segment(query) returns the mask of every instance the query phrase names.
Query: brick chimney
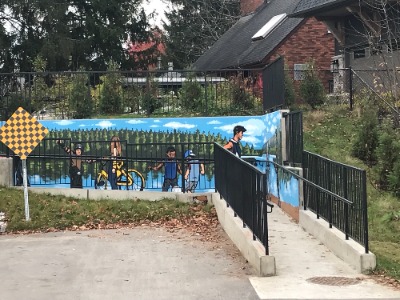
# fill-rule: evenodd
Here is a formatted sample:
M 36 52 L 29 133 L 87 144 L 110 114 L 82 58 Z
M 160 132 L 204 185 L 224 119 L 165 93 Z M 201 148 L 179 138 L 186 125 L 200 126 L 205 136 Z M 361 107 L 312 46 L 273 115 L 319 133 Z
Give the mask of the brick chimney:
M 241 0 L 240 5 L 241 10 L 241 14 L 242 16 L 247 15 L 255 11 L 260 5 L 264 3 L 264 0 Z

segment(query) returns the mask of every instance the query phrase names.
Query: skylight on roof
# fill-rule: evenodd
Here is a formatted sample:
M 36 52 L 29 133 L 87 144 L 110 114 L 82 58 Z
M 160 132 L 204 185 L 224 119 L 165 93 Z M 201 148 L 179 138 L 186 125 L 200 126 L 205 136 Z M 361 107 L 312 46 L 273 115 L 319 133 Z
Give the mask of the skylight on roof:
M 273 17 L 254 35 L 253 34 L 252 41 L 257 40 L 265 38 L 274 28 L 286 18 L 287 14 L 285 13 L 281 14 L 280 14 Z

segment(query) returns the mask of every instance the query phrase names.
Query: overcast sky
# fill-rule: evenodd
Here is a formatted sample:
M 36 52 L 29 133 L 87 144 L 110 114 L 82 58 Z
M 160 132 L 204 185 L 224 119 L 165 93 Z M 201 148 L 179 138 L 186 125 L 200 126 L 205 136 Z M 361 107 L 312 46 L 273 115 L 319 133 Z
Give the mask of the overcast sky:
M 156 11 L 157 15 L 155 20 L 151 23 L 159 25 L 160 27 L 162 26 L 161 22 L 162 18 L 165 22 L 166 19 L 165 18 L 164 12 L 167 8 L 168 6 L 161 0 L 146 0 L 148 1 L 144 1 L 143 5 L 147 13 L 151 13 L 152 11 Z

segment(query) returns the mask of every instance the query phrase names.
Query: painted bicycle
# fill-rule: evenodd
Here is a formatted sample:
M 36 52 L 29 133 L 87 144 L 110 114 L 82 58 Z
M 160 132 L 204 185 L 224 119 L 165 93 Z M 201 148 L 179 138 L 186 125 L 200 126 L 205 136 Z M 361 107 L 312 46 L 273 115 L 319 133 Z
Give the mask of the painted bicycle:
M 135 169 L 127 169 L 123 167 L 123 161 L 120 160 L 112 161 L 112 162 L 116 171 L 117 183 L 118 187 L 121 188 L 124 186 L 129 190 L 136 190 L 143 191 L 145 184 L 145 179 L 143 175 L 139 171 Z M 111 185 L 108 180 L 109 175 L 105 168 L 107 161 L 101 159 L 101 168 L 99 172 L 96 177 L 95 184 L 95 189 L 107 189 Z

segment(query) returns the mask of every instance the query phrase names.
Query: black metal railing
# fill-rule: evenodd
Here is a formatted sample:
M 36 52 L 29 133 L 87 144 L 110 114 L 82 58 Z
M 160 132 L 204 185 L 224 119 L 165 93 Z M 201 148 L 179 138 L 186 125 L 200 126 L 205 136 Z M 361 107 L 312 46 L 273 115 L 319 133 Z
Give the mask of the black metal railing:
M 298 111 L 296 112 L 284 113 L 283 115 L 285 122 L 285 128 L 286 156 L 284 162 L 286 164 L 297 166 L 295 165 L 301 165 L 303 157 L 302 158 L 303 152 L 303 129 L 302 112 Z
M 237 216 L 241 218 L 243 222 L 243 227 L 247 227 L 253 232 L 253 240 L 257 239 L 264 245 L 267 256 L 269 253 L 268 239 L 267 204 L 266 198 L 267 192 L 267 183 L 265 173 L 259 171 L 256 167 L 234 155 L 230 152 L 217 144 L 214 144 L 215 178 L 215 185 L 216 189 L 227 203 L 233 209 L 235 218 Z
M 283 57 L 280 57 L 264 68 L 262 74 L 264 82 L 263 96 L 264 102 L 263 107 L 264 111 L 271 111 L 285 107 L 285 92 L 284 65 L 284 61 Z
M 366 171 L 357 168 L 333 161 L 318 155 L 304 151 L 303 158 L 304 180 L 304 209 L 308 209 L 316 213 L 317 217 L 321 217 L 328 222 L 330 227 L 334 226 L 345 234 L 346 240 L 350 237 L 364 246 L 367 254 L 369 250 L 368 245 L 367 193 L 366 178 Z
M 132 115 L 190 115 L 196 113 L 203 115 L 221 115 L 232 114 L 259 115 L 263 113 L 262 92 L 263 87 L 261 70 L 244 70 L 215 70 L 211 71 L 173 70 L 138 71 L 114 71 L 46 72 L 4 73 L 0 74 L 0 120 L 6 120 L 19 106 L 23 106 L 28 112 L 33 113 L 39 119 L 46 118 L 57 119 L 86 118 L 106 114 L 117 115 L 123 113 L 128 113 Z

